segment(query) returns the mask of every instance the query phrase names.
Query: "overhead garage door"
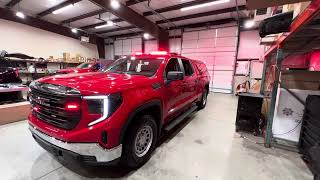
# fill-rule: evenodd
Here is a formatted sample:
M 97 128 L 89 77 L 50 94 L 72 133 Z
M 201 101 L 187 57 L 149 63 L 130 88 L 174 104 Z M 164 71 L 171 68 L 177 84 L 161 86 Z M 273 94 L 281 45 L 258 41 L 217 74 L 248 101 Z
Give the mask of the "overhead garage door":
M 142 52 L 142 39 L 140 38 L 135 38 L 131 39 L 117 40 L 114 42 L 114 46 L 115 54 L 116 56 L 129 55 L 130 55 L 136 52 Z
M 232 87 L 234 71 L 236 51 L 237 39 L 237 27 L 225 27 L 227 28 L 212 29 L 199 31 L 187 32 L 183 32 L 182 51 L 182 55 L 193 59 L 197 59 L 202 61 L 206 64 L 209 71 L 211 77 L 210 84 L 210 91 L 217 92 L 232 93 Z

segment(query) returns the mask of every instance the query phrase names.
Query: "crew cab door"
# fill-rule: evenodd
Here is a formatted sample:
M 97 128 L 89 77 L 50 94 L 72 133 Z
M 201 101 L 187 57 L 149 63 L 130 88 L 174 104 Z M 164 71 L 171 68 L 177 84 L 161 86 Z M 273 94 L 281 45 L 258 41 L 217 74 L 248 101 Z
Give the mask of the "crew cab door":
M 178 113 L 184 103 L 185 97 L 185 85 L 183 80 L 167 81 L 168 72 L 173 71 L 175 71 L 183 73 L 181 61 L 177 58 L 171 58 L 168 62 L 165 69 L 164 74 L 165 85 L 164 90 L 164 96 L 166 104 L 165 113 L 165 117 L 169 118 L 165 120 L 167 120 L 174 116 L 177 112 Z
M 185 87 L 185 104 L 188 105 L 197 100 L 198 99 L 199 91 L 199 87 L 198 89 L 199 83 L 199 79 L 190 61 L 186 59 L 181 59 L 184 71 L 184 78 L 183 82 Z

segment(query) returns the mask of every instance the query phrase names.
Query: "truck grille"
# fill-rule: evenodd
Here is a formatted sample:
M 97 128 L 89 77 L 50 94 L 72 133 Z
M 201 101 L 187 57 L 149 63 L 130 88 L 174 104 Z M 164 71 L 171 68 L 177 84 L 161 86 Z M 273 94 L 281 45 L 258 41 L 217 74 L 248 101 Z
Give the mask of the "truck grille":
M 59 93 L 55 93 L 51 91 L 44 91 L 44 89 L 39 88 L 31 87 L 31 92 L 29 95 L 30 100 L 33 107 L 37 107 L 37 111 L 33 110 L 33 115 L 39 119 L 49 124 L 63 129 L 70 130 L 76 127 L 76 126 L 80 120 L 81 116 L 81 110 L 75 111 L 68 111 L 64 108 L 67 102 L 77 102 L 80 106 L 81 100 L 80 95 L 68 95 Z

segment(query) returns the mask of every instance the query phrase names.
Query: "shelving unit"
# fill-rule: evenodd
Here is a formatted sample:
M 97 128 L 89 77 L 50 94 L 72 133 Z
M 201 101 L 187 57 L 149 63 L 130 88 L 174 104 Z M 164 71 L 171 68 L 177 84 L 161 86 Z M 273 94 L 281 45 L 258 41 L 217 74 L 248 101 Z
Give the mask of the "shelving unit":
M 274 115 L 275 113 L 277 96 L 278 92 L 279 82 L 281 72 L 281 65 L 283 60 L 289 55 L 309 52 L 315 49 L 320 49 L 320 0 L 313 0 L 309 6 L 297 17 L 291 25 L 288 33 L 282 34 L 274 44 L 270 48 L 265 54 L 264 59 L 265 60 L 264 64 L 263 75 L 262 80 L 261 91 L 265 96 L 266 98 L 270 98 L 270 105 L 268 115 L 265 143 L 266 147 L 270 147 L 272 145 L 277 146 L 278 144 L 273 141 L 274 139 L 272 129 Z

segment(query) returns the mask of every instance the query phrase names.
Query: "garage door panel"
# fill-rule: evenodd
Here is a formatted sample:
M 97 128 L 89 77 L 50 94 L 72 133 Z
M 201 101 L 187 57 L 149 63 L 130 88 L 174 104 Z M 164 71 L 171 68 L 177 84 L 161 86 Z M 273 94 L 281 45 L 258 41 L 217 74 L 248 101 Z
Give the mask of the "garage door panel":
M 214 39 L 216 35 L 216 29 L 211 29 L 213 30 L 209 30 L 199 31 L 199 39 Z
M 213 51 L 220 52 L 235 52 L 236 50 L 236 46 L 231 46 L 227 47 L 215 47 L 215 50 Z
M 216 47 L 236 47 L 237 40 L 236 37 L 219 37 L 221 38 L 217 38 L 216 41 Z
M 217 58 L 222 57 L 233 57 L 233 62 L 235 60 L 236 52 L 216 52 L 215 55 Z
M 234 67 L 232 66 L 214 66 L 214 68 L 213 66 L 214 70 L 219 71 L 233 71 L 234 69 Z
M 237 35 L 237 27 L 228 27 L 226 28 L 221 28 L 217 29 L 217 37 L 227 37 L 231 36 L 236 37 Z
M 199 32 L 195 31 L 193 32 L 185 32 L 183 35 L 183 40 L 197 40 L 199 37 Z
M 215 48 L 214 47 L 210 48 L 206 47 L 201 47 L 203 48 L 198 48 L 196 51 L 199 53 L 206 53 L 210 52 L 214 53 L 215 52 Z
M 210 47 L 214 48 L 215 44 L 215 39 L 209 38 L 205 39 L 199 39 L 198 44 L 198 48 L 205 48 L 209 47 L 210 49 Z
M 184 40 L 184 42 L 182 46 L 183 49 L 196 49 L 197 47 L 198 40 Z
M 210 90 L 216 92 L 232 93 L 232 85 L 234 70 L 236 52 L 237 36 L 237 27 L 229 27 L 225 28 L 206 30 L 195 32 L 188 32 L 183 34 L 182 47 L 182 55 L 183 55 L 192 59 L 196 59 L 200 60 L 206 64 L 209 73 L 211 77 L 210 82 Z

